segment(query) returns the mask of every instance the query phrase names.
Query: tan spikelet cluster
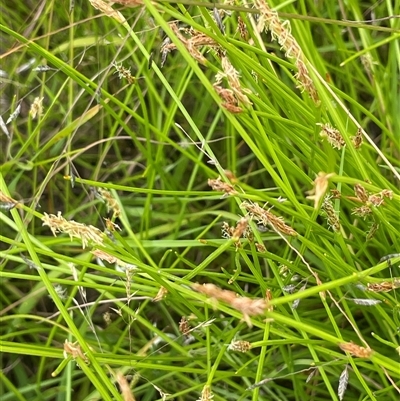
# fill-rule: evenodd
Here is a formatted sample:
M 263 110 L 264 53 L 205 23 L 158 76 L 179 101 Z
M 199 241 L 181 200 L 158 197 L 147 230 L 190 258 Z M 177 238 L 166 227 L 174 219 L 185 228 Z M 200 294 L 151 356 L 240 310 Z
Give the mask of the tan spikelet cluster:
M 221 191 L 225 193 L 225 195 L 234 195 L 238 192 L 234 189 L 233 185 L 226 183 L 222 181 L 221 177 L 216 178 L 218 179 L 208 179 L 208 184 L 213 190 L 217 191 Z
M 242 39 L 247 41 L 249 36 L 246 25 L 244 21 L 240 15 L 238 17 L 238 24 L 237 29 Z
M 124 401 L 137 401 L 132 393 L 130 386 L 126 378 L 123 374 L 122 372 L 118 372 L 116 376 L 116 381 L 118 382 L 121 393 L 122 396 Z
M 108 190 L 102 188 L 98 188 L 97 190 L 102 199 L 105 201 L 107 207 L 107 211 L 108 213 L 111 209 L 113 212 L 113 217 L 119 217 L 119 216 L 121 212 L 120 207 L 116 199 L 113 198 L 111 194 Z
M 362 130 L 359 128 L 357 131 L 355 136 L 351 137 L 351 140 L 355 149 L 359 149 L 362 145 L 363 143 L 363 139 Z
M 69 221 L 62 217 L 61 212 L 58 212 L 57 216 L 53 214 L 49 214 L 45 213 L 42 218 L 43 226 L 48 226 L 51 230 L 54 236 L 58 233 L 65 233 L 69 235 L 71 239 L 75 237 L 81 239 L 83 249 L 91 242 L 99 245 L 103 245 L 103 239 L 104 239 L 102 231 L 95 227 L 91 225 L 87 225 L 71 220 Z
M 250 342 L 246 341 L 239 341 L 235 340 L 231 342 L 228 347 L 228 350 L 232 351 L 245 353 L 249 351 L 250 350 L 252 346 Z
M 31 105 L 31 107 L 29 113 L 32 118 L 33 119 L 34 119 L 43 115 L 43 102 L 44 98 L 42 97 L 36 97 Z
M 391 190 L 385 189 L 378 193 L 374 194 L 369 194 L 368 192 L 361 184 L 357 183 L 354 187 L 355 196 L 357 201 L 363 203 L 363 206 L 352 208 L 352 213 L 364 219 L 373 214 L 372 207 L 379 207 L 385 204 L 385 198 L 392 199 L 393 197 L 393 193 Z M 354 199 L 353 197 L 349 199 Z
M 335 211 L 330 196 L 326 196 L 322 204 L 321 208 L 324 212 L 326 216 L 329 228 L 331 228 L 335 232 L 339 232 L 340 230 L 340 224 L 338 216 Z
M 328 187 L 329 181 L 329 179 L 335 175 L 334 173 L 330 173 L 328 174 L 324 172 L 319 172 L 317 178 L 313 181 L 314 188 L 306 193 L 310 194 L 307 197 L 307 199 L 314 200 L 314 208 L 317 209 L 319 205 L 321 199 L 324 197 Z
M 328 142 L 333 148 L 337 148 L 339 150 L 346 145 L 346 143 L 340 131 L 332 127 L 330 124 L 326 123 L 327 124 L 316 124 L 321 126 L 320 136 L 326 138 Z
M 237 222 L 236 226 L 229 226 L 228 222 L 223 222 L 222 227 L 222 238 L 234 239 L 236 248 L 240 248 L 241 246 L 240 238 L 248 238 L 250 242 L 254 240 L 254 236 L 252 231 L 248 223 L 248 218 L 243 217 Z
M 161 286 L 158 292 L 154 298 L 153 297 L 153 302 L 158 302 L 165 298 L 165 297 L 168 293 L 168 291 L 165 287 Z
M 234 96 L 234 92 L 230 89 L 223 88 L 223 87 L 215 83 L 214 84 L 213 86 L 219 96 L 222 100 L 223 102 L 221 103 L 222 107 L 226 108 L 229 111 L 234 114 L 237 114 L 243 112 L 243 108 L 239 106 L 238 105 L 238 101 L 236 97 Z
M 398 280 L 392 280 L 394 281 L 389 281 L 377 283 L 368 283 L 367 285 L 367 289 L 372 292 L 387 292 L 400 288 L 400 281 Z
M 215 41 L 205 34 L 200 32 L 193 29 L 188 29 L 184 28 L 180 29 L 175 23 L 170 23 L 171 29 L 186 48 L 192 57 L 201 64 L 206 64 L 206 59 L 200 52 L 197 48 L 205 46 L 218 47 Z M 165 41 L 161 48 L 161 53 L 167 54 L 171 51 L 176 49 L 176 45 L 169 41 Z M 181 33 L 182 31 L 189 37 L 186 37 Z
M 136 78 L 133 76 L 132 75 L 130 69 L 125 68 L 122 64 L 119 65 L 116 63 L 111 64 L 114 66 L 116 71 L 113 73 L 118 73 L 118 78 L 120 79 L 125 78 L 128 82 L 129 84 L 133 84 L 136 82 Z
M 82 359 L 87 365 L 89 362 L 88 358 L 86 356 L 83 352 L 80 346 L 77 342 L 73 343 L 69 341 L 66 339 L 64 343 L 64 349 L 63 354 L 65 359 L 67 359 L 69 354 L 75 360 L 78 358 Z
M 276 216 L 269 211 L 264 209 L 257 204 L 245 201 L 241 205 L 241 207 L 247 210 L 249 214 L 256 222 L 265 226 L 271 226 L 275 230 L 287 235 L 294 236 L 298 235 L 296 231 L 285 223 L 282 217 Z
M 118 258 L 104 251 L 99 249 L 96 249 L 91 251 L 91 253 L 96 257 L 109 263 L 113 264 L 115 263 L 119 265 L 120 266 L 124 266 L 127 264 Z
M 298 82 L 298 86 L 301 90 L 305 90 L 310 96 L 315 103 L 319 102 L 318 94 L 305 63 L 305 57 L 298 43 L 291 33 L 290 26 L 290 22 L 287 20 L 283 22 L 279 19 L 277 12 L 272 10 L 265 0 L 254 0 L 255 7 L 260 11 L 260 16 L 257 27 L 260 32 L 264 30 L 269 31 L 271 34 L 272 40 L 277 40 L 281 47 L 285 52 L 286 57 L 293 59 L 298 71 L 295 76 Z
M 89 0 L 92 5 L 94 8 L 99 10 L 105 14 L 107 16 L 113 18 L 118 22 L 122 24 L 126 22 L 126 20 L 120 12 L 113 9 L 110 4 L 101 0 Z
M 201 397 L 197 400 L 200 401 L 210 401 L 212 400 L 214 396 L 209 385 L 205 385 L 202 390 Z
M 339 347 L 344 351 L 348 352 L 354 356 L 361 358 L 369 358 L 372 354 L 373 353 L 372 349 L 368 348 L 362 347 L 352 342 L 349 342 L 345 343 L 339 343 Z
M 233 66 L 226 55 L 222 54 L 221 57 L 221 62 L 222 70 L 215 76 L 215 80 L 214 87 L 219 95 L 223 101 L 222 106 L 229 110 L 229 107 L 233 109 L 241 104 L 248 106 L 252 104 L 246 94 L 246 93 L 250 93 L 248 89 L 244 89 L 241 84 L 239 79 L 240 77 L 239 73 Z M 224 89 L 220 86 L 224 77 L 228 82 L 230 89 Z
M 183 316 L 180 321 L 179 324 L 179 330 L 182 334 L 186 336 L 190 333 L 191 329 L 188 321 L 186 317 L 184 316 Z
M 235 309 L 241 312 L 246 323 L 251 327 L 251 322 L 249 316 L 254 316 L 263 314 L 266 309 L 268 305 L 267 301 L 263 299 L 259 298 L 253 299 L 246 297 L 238 296 L 234 291 L 224 290 L 211 283 L 201 285 L 199 284 L 193 284 L 192 288 L 197 291 L 203 293 L 212 298 L 218 301 L 222 301 L 228 304 Z

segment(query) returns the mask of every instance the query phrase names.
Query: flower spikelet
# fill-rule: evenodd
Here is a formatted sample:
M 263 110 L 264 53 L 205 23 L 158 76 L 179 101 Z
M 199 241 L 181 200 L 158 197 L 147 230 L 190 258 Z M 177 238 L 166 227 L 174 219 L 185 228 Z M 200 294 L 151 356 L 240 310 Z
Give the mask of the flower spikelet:
M 109 17 L 113 18 L 117 21 L 122 24 L 126 22 L 126 20 L 120 12 L 115 10 L 107 3 L 101 0 L 89 0 L 91 4 L 94 8 L 99 10 Z
M 227 195 L 233 195 L 237 193 L 237 192 L 231 184 L 226 183 L 221 180 L 221 176 L 216 179 L 208 179 L 208 184 L 213 190 L 217 191 L 221 191 L 225 193 Z
M 326 196 L 322 204 L 321 208 L 325 213 L 327 218 L 328 226 L 333 229 L 334 232 L 339 232 L 340 230 L 340 224 L 338 216 L 335 211 L 330 197 Z
M 315 103 L 319 102 L 318 94 L 314 84 L 309 74 L 308 68 L 305 63 L 305 57 L 297 41 L 291 33 L 290 22 L 287 20 L 282 23 L 276 11 L 272 10 L 265 0 L 255 0 L 254 4 L 259 11 L 261 16 L 257 27 L 260 32 L 263 30 L 270 31 L 273 40 L 277 40 L 281 47 L 285 52 L 286 57 L 293 59 L 298 71 L 295 76 L 298 82 L 298 87 L 308 93 Z
M 247 341 L 245 341 L 235 340 L 231 342 L 228 347 L 228 350 L 233 351 L 245 353 L 249 351 L 251 348 L 251 343 Z
M 291 227 L 286 224 L 285 223 L 282 217 L 276 216 L 269 211 L 264 209 L 257 204 L 244 201 L 241 206 L 249 212 L 250 216 L 256 220 L 256 221 L 264 226 L 270 225 L 274 229 L 284 234 L 292 236 L 298 236 L 297 232 Z
M 263 314 L 269 304 L 266 300 L 259 298 L 254 299 L 246 297 L 241 296 L 237 296 L 235 292 L 227 290 L 224 290 L 211 283 L 201 285 L 199 284 L 193 284 L 192 288 L 197 291 L 205 294 L 214 299 L 218 301 L 222 301 L 228 304 L 235 309 L 241 312 L 246 323 L 251 327 L 251 322 L 249 316 L 254 316 Z
M 121 212 L 120 207 L 117 201 L 111 194 L 108 190 L 102 188 L 98 188 L 98 191 L 101 197 L 105 202 L 107 206 L 107 211 L 113 210 L 113 217 L 119 217 L 119 216 Z
M 326 123 L 328 124 L 318 124 L 322 127 L 321 128 L 320 136 L 326 138 L 329 143 L 333 148 L 337 148 L 339 150 L 346 145 L 346 143 L 340 131 L 335 128 L 333 128 L 330 124 Z
M 58 212 L 57 216 L 53 214 L 49 214 L 45 213 L 42 218 L 43 226 L 48 226 L 51 230 L 54 236 L 58 233 L 65 233 L 69 235 L 71 239 L 75 237 L 81 239 L 83 250 L 87 246 L 89 242 L 101 245 L 103 244 L 103 233 L 97 228 L 91 225 L 87 225 L 71 220 L 69 221 L 62 217 L 61 212 Z
M 369 358 L 372 354 L 373 353 L 372 349 L 368 348 L 362 347 L 352 342 L 349 342 L 345 343 L 339 343 L 339 347 L 344 351 L 348 352 L 353 355 L 360 358 Z

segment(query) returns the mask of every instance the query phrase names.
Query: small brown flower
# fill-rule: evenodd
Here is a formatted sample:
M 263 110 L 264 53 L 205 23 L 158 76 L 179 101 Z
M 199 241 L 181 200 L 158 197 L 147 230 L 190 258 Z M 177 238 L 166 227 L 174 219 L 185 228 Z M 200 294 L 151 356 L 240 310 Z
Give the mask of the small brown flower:
M 363 143 L 363 139 L 362 130 L 359 128 L 357 131 L 356 135 L 351 138 L 353 145 L 355 149 L 359 149 L 362 145 Z
M 266 252 L 266 246 L 265 248 L 264 244 L 256 243 L 255 245 L 258 252 L 262 253 Z
M 74 360 L 78 358 L 82 359 L 87 365 L 89 362 L 88 358 L 86 356 L 83 352 L 80 346 L 77 342 L 73 343 L 69 341 L 66 338 L 64 345 L 64 350 L 63 355 L 64 353 L 64 358 L 67 359 L 68 355 L 71 355 Z
M 400 281 L 398 280 L 392 280 L 394 281 L 389 281 L 377 283 L 368 283 L 367 285 L 367 289 L 372 292 L 388 292 L 398 288 L 400 288 Z
M 179 331 L 184 335 L 186 336 L 190 333 L 190 329 L 191 331 L 187 318 L 183 316 L 181 319 L 181 320 L 179 323 Z
M 368 193 L 367 191 L 361 184 L 357 183 L 354 187 L 354 191 L 357 198 L 362 202 L 366 202 L 368 199 Z
M 103 251 L 99 249 L 94 249 L 96 250 L 92 250 L 91 253 L 98 258 L 102 260 L 104 260 L 111 264 L 116 263 L 121 266 L 122 266 L 126 263 L 123 262 L 118 258 Z
M 344 351 L 348 352 L 353 355 L 360 358 L 369 358 L 372 354 L 373 353 L 372 349 L 368 348 L 362 347 L 352 342 L 349 342 L 345 343 L 339 343 L 339 347 Z
M 333 229 L 334 232 L 339 232 L 340 230 L 340 224 L 338 216 L 335 211 L 332 203 L 330 199 L 330 197 L 325 197 L 325 198 L 322 204 L 321 208 L 325 213 L 327 218 L 328 226 Z
M 233 351 L 245 353 L 249 351 L 251 348 L 251 343 L 247 341 L 235 341 L 235 340 L 231 342 L 228 347 L 228 350 Z
M 242 39 L 247 41 L 248 39 L 248 33 L 246 25 L 244 21 L 240 15 L 238 17 L 238 25 L 237 29 L 239 32 Z
M 226 195 L 233 195 L 237 193 L 237 192 L 231 184 L 226 183 L 221 180 L 221 176 L 216 179 L 208 179 L 208 184 L 213 190 L 225 192 Z
M 354 214 L 365 219 L 367 217 L 372 214 L 372 211 L 370 207 L 368 206 L 360 206 L 362 207 L 353 208 L 352 210 L 352 214 Z
M 329 124 L 317 124 L 321 126 L 321 130 L 320 135 L 321 137 L 325 137 L 332 147 L 340 150 L 342 147 L 346 145 L 346 143 L 342 135 L 338 130 L 334 128 Z
M 85 248 L 88 244 L 90 242 L 101 245 L 103 244 L 103 233 L 97 228 L 93 226 L 80 223 L 76 222 L 73 220 L 68 221 L 63 217 L 59 211 L 56 217 L 56 215 L 44 213 L 42 218 L 43 226 L 49 226 L 54 236 L 58 233 L 67 233 L 71 238 L 80 238 L 82 242 L 82 247 Z
M 115 73 L 118 73 L 118 78 L 120 79 L 125 78 L 128 82 L 129 84 L 133 84 L 136 82 L 136 78 L 133 76 L 132 75 L 130 69 L 125 68 L 122 64 L 118 65 L 116 64 L 118 63 L 113 63 L 113 67 L 114 66 L 116 70 Z
M 259 298 L 253 299 L 246 297 L 238 297 L 235 292 L 221 289 L 212 283 L 200 285 L 201 284 L 193 284 L 192 288 L 197 291 L 205 294 L 214 299 L 218 301 L 223 301 L 242 313 L 244 319 L 249 326 L 251 326 L 251 322 L 249 316 L 254 316 L 258 315 L 263 314 L 268 305 L 264 299 Z
M 282 217 L 278 217 L 273 214 L 268 210 L 264 209 L 255 203 L 250 203 L 245 201 L 241 205 L 241 207 L 246 209 L 249 213 L 251 217 L 255 219 L 256 221 L 264 226 L 270 225 L 274 229 L 284 234 L 292 236 L 298 236 L 297 232 L 291 227 L 285 224 Z
M 221 103 L 222 108 L 223 107 L 231 113 L 234 114 L 239 114 L 243 112 L 244 111 L 241 107 L 233 105 L 234 104 L 225 103 Z
M 237 240 L 243 236 L 248 228 L 248 220 L 246 217 L 242 217 L 238 222 L 232 234 L 232 239 Z

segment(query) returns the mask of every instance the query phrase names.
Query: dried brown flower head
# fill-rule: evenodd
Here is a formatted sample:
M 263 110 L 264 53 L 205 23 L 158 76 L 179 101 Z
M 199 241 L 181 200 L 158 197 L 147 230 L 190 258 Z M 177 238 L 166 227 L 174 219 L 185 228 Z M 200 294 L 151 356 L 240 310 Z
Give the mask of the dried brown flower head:
M 285 50 L 285 56 L 294 60 L 295 65 L 298 71 L 295 76 L 298 81 L 298 87 L 308 93 L 315 103 L 319 103 L 318 93 L 312 80 L 305 62 L 305 57 L 297 41 L 291 33 L 290 26 L 290 22 L 287 20 L 282 23 L 276 11 L 272 10 L 265 0 L 254 0 L 255 7 L 259 10 L 260 16 L 257 26 L 259 32 L 263 31 L 264 29 L 271 32 L 272 40 L 277 40 L 283 50 Z
M 339 232 L 340 230 L 340 224 L 338 216 L 335 211 L 333 205 L 329 196 L 326 196 L 322 204 L 321 208 L 325 213 L 327 218 L 328 226 L 333 229 L 334 232 Z
M 80 223 L 76 222 L 72 220 L 69 221 L 62 217 L 61 212 L 58 212 L 57 216 L 53 214 L 49 214 L 45 213 L 42 218 L 43 226 L 49 226 L 54 236 L 58 233 L 66 233 L 70 236 L 71 240 L 75 237 L 81 239 L 83 249 L 87 246 L 89 242 L 92 242 L 99 245 L 103 245 L 103 233 L 97 228 L 91 225 L 87 225 Z
M 179 331 L 185 336 L 189 334 L 191 330 L 187 318 L 184 316 L 183 316 L 180 321 L 179 324 Z
M 200 285 L 201 284 L 193 284 L 192 288 L 197 291 L 205 294 L 214 299 L 218 301 L 222 301 L 228 304 L 235 309 L 241 312 L 246 323 L 251 327 L 251 322 L 249 316 L 254 316 L 263 314 L 266 309 L 268 305 L 267 301 L 263 299 L 259 298 L 253 299 L 246 297 L 237 296 L 235 292 L 221 289 L 212 283 Z
M 136 82 L 136 78 L 131 74 L 130 69 L 125 68 L 122 64 L 122 62 L 119 66 L 117 63 L 113 63 L 113 67 L 114 66 L 116 71 L 113 73 L 118 73 L 118 78 L 120 79 L 125 78 L 128 82 L 129 84 L 133 84 Z
M 377 283 L 368 283 L 367 285 L 367 289 L 372 292 L 388 292 L 398 288 L 400 288 L 400 281 L 398 280 L 394 280 L 392 281 L 388 281 Z
M 344 351 L 348 352 L 353 355 L 360 358 L 369 358 L 372 354 L 373 353 L 372 349 L 368 348 L 362 347 L 352 342 L 349 342 L 345 343 L 339 343 L 339 347 Z
M 367 191 L 361 184 L 357 183 L 354 187 L 354 191 L 357 198 L 362 202 L 366 202 L 368 199 L 368 193 Z
M 359 128 L 356 133 L 356 135 L 351 138 L 353 145 L 355 149 L 359 149 L 362 145 L 363 143 L 363 139 L 362 130 Z
M 244 21 L 240 15 L 238 17 L 238 24 L 237 29 L 239 32 L 242 39 L 247 41 L 249 36 L 248 33 L 246 25 Z
M 321 126 L 321 130 L 320 135 L 321 137 L 325 137 L 330 144 L 334 148 L 340 149 L 346 145 L 346 143 L 342 135 L 338 130 L 334 128 L 329 124 L 325 124 L 317 124 Z
M 354 214 L 364 219 L 372 214 L 372 209 L 368 206 L 367 206 L 363 205 L 365 206 L 357 207 L 352 209 L 352 214 Z
M 102 260 L 104 260 L 111 264 L 116 263 L 121 266 L 123 266 L 126 264 L 118 258 L 112 255 L 111 255 L 104 251 L 99 249 L 94 249 L 96 250 L 92 250 L 91 253 L 98 258 Z
M 273 214 L 268 210 L 264 209 L 257 204 L 244 201 L 240 206 L 246 209 L 252 218 L 264 226 L 271 226 L 273 229 L 285 234 L 292 236 L 298 236 L 297 232 L 291 227 L 285 224 L 282 217 L 278 217 Z
M 119 217 L 119 216 L 121 212 L 120 207 L 117 201 L 111 194 L 108 190 L 102 188 L 98 188 L 97 191 L 100 197 L 106 204 L 108 213 L 111 209 L 113 212 L 113 218 Z
M 86 356 L 83 352 L 80 346 L 77 342 L 73 343 L 69 341 L 66 339 L 64 343 L 64 350 L 63 355 L 64 353 L 64 358 L 67 359 L 70 354 L 75 361 L 78 358 L 82 359 L 87 365 L 89 362 L 88 358 Z
M 120 12 L 113 9 L 110 4 L 107 3 L 101 0 L 89 0 L 92 5 L 94 8 L 99 10 L 105 14 L 107 16 L 113 18 L 118 22 L 122 24 L 126 22 L 126 20 Z
M 235 340 L 231 342 L 228 347 L 228 350 L 233 351 L 245 353 L 248 352 L 251 348 L 251 343 L 247 341 L 237 341 Z
M 237 192 L 231 184 L 226 183 L 221 180 L 221 176 L 216 179 L 208 179 L 208 184 L 213 190 L 220 191 L 224 192 L 227 195 L 233 195 L 237 193 Z

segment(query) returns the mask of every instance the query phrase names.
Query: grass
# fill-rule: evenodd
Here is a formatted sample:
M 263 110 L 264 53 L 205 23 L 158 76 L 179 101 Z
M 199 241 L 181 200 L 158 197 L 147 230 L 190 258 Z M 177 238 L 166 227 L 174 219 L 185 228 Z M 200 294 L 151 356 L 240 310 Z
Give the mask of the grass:
M 400 2 L 365 3 L 297 1 L 220 4 L 185 1 L 156 3 L 145 0 L 135 8 L 115 3 L 112 9 L 99 2 L 42 2 L 5 2 L 0 13 L 2 77 L 0 97 L 3 123 L 0 177 L 1 377 L 1 400 L 174 400 L 399 400 L 400 384 L 398 276 L 400 256 L 399 191 L 400 168 L 399 21 Z

